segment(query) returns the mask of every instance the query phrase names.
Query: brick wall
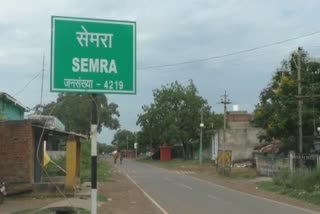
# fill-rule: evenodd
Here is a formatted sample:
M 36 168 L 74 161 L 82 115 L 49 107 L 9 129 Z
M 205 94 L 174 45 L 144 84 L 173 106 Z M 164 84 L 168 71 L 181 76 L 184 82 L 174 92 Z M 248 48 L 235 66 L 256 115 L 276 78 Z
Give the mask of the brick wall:
M 229 128 L 234 129 L 248 128 L 250 127 L 251 115 L 244 111 L 237 111 L 233 112 L 228 112 L 227 117 L 227 121 Z
M 227 117 L 227 121 L 229 122 L 233 121 L 231 122 L 250 122 L 251 118 L 251 115 L 245 112 L 228 112 Z
M 32 127 L 30 122 L 22 121 L 9 121 L 5 122 L 0 122 L 0 181 L 4 181 L 10 183 L 33 183 L 34 152 L 34 148 Z

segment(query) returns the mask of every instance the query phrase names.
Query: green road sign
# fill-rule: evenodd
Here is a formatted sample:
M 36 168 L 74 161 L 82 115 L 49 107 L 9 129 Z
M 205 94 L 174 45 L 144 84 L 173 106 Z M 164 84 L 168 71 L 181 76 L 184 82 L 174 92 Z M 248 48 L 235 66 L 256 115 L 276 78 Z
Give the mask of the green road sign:
M 51 47 L 51 91 L 56 92 L 71 92 L 94 93 L 136 94 L 136 22 L 90 19 L 52 16 Z

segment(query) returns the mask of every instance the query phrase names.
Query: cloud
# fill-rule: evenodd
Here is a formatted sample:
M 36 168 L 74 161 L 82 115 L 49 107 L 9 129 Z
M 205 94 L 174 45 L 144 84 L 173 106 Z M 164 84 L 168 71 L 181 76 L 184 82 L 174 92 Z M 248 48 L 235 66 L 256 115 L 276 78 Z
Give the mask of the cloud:
M 158 1 L 152 0 L 131 1 L 127 0 L 112 1 L 98 0 L 93 1 L 77 0 L 64 0 L 46 1 L 38 0 L 26 1 L 10 0 L 1 3 L 0 14 L 0 69 L 2 76 L 0 80 L 0 89 L 13 94 L 20 90 L 34 75 L 42 70 L 42 56 L 45 51 L 45 81 L 44 102 L 50 102 L 56 98 L 56 94 L 49 92 L 50 35 L 51 15 L 100 18 L 101 19 L 132 20 L 137 22 L 137 66 L 141 67 L 174 63 L 220 55 L 298 36 L 319 30 L 318 25 L 319 15 L 313 11 L 319 11 L 320 5 L 317 0 L 303 1 L 280 1 L 228 0 L 224 1 L 200 0 L 187 1 L 169 0 Z M 136 115 L 140 112 L 142 104 L 149 104 L 152 100 L 152 90 L 165 84 L 177 80 L 182 83 L 187 83 L 188 79 L 193 79 L 201 95 L 207 99 L 215 111 L 222 111 L 222 106 L 217 104 L 222 93 L 227 90 L 234 102 L 251 110 L 258 100 L 259 93 L 271 79 L 272 73 L 284 58 L 288 57 L 291 51 L 299 46 L 303 46 L 315 56 L 320 56 L 320 42 L 317 42 L 319 34 L 283 44 L 239 55 L 213 60 L 177 66 L 137 71 L 137 84 L 138 92 L 136 96 L 116 95 L 108 95 L 109 99 L 119 104 L 122 126 L 135 130 Z M 37 78 L 22 92 L 17 96 L 21 101 L 31 107 L 39 103 L 41 78 Z

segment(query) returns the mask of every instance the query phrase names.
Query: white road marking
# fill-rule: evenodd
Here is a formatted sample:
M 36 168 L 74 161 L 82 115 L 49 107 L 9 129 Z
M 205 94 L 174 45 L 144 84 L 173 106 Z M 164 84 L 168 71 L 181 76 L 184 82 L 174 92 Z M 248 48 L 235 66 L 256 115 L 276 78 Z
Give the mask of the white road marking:
M 172 182 L 172 180 L 167 177 L 163 178 L 165 181 Z
M 216 196 L 208 195 L 209 198 L 213 199 L 217 199 L 217 197 Z
M 181 186 L 190 190 L 192 190 L 192 187 L 189 186 L 184 184 L 179 183 L 175 183 L 178 184 L 180 186 Z
M 153 176 L 143 175 L 131 175 L 132 177 L 137 178 L 150 178 Z
M 203 180 L 193 176 L 190 176 L 192 179 L 200 181 L 204 183 L 206 183 L 213 186 L 217 186 L 223 189 L 224 189 L 235 192 L 246 195 L 253 198 L 258 199 L 259 199 L 274 203 L 284 206 L 292 208 L 306 212 L 313 214 L 319 214 L 319 212 L 318 212 L 304 208 L 299 207 L 285 203 L 281 202 L 266 198 L 254 195 L 244 192 L 242 192 L 238 190 L 232 189 L 228 187 L 223 186 L 215 183 L 212 183 L 208 181 Z
M 192 171 L 187 171 L 181 170 L 177 170 L 176 173 L 179 174 L 185 175 L 186 174 L 193 174 L 196 172 Z
M 157 207 L 165 214 L 168 214 L 168 212 L 163 208 L 150 196 L 133 180 L 127 173 L 126 175 L 131 182 L 135 184 L 146 197 Z

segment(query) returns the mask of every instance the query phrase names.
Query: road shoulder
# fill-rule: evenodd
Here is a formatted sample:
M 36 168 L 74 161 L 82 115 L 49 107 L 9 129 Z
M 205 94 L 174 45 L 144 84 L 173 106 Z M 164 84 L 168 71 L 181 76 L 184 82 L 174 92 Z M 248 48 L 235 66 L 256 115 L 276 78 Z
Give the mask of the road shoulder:
M 158 214 L 162 213 L 143 193 L 137 186 L 126 177 L 125 173 L 116 167 L 112 165 L 112 176 L 111 180 L 107 182 L 99 183 L 98 191 L 100 196 L 101 195 L 108 201 L 104 204 L 98 208 L 98 213 L 103 213 L 110 214 L 108 213 L 124 214 L 128 213 L 133 214 Z

